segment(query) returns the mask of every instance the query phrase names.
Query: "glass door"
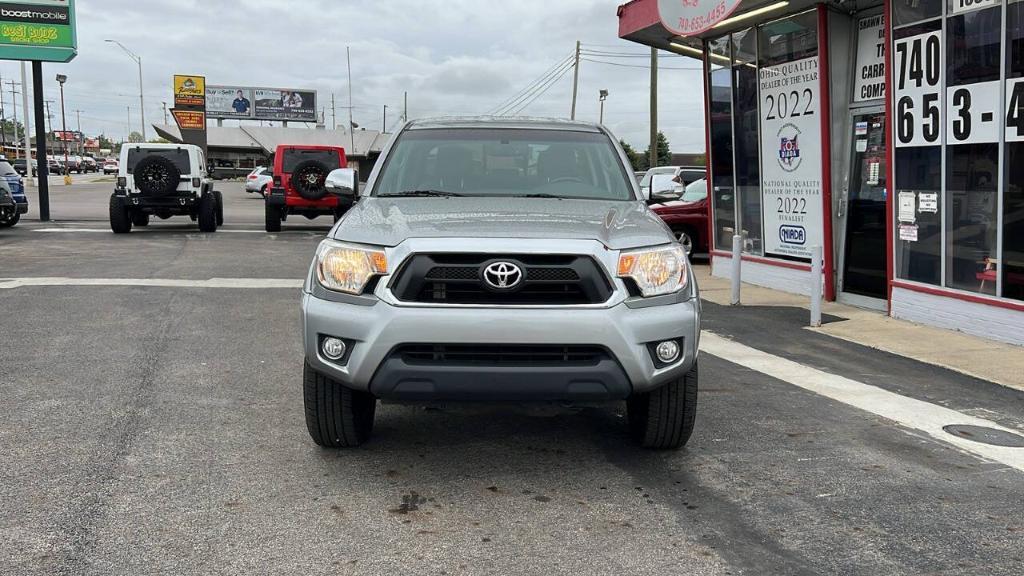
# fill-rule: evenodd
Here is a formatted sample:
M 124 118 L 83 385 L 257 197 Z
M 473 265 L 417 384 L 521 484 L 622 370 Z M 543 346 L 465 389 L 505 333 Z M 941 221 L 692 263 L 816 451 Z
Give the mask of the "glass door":
M 886 272 L 886 221 L 887 170 L 885 140 L 885 113 L 880 109 L 865 113 L 861 111 L 854 114 L 852 120 L 852 156 L 849 168 L 848 187 L 845 200 L 845 230 L 840 285 L 842 293 L 884 301 L 887 297 Z

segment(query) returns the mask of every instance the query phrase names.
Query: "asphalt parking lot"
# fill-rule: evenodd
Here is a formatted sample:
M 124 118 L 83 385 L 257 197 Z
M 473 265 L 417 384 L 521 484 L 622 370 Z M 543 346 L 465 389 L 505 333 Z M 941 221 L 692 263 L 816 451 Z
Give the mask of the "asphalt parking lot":
M 710 351 L 702 355 L 697 427 L 687 448 L 677 452 L 640 451 L 628 442 L 622 406 L 383 406 L 372 441 L 357 450 L 331 451 L 314 446 L 303 421 L 298 279 L 305 273 L 314 248 L 330 226 L 330 218 L 286 222 L 280 235 L 262 232 L 262 202 L 235 183 L 218 183 L 226 198 L 225 227 L 214 235 L 201 235 L 187 218 L 176 217 L 115 238 L 105 222 L 110 183 L 90 177 L 68 188 L 53 185 L 53 223 L 35 222 L 36 200 L 28 219 L 0 236 L 0 500 L 0 574 L 1020 574 L 1024 565 L 1024 466 L 1017 451 L 982 452 L 933 434 L 917 421 L 929 414 L 982 418 L 1012 430 L 1024 430 L 1024 393 L 805 330 L 799 310 L 704 306 Z M 906 414 L 857 408 L 856 392 L 796 385 L 778 371 L 724 352 L 737 345 L 885 392 Z M 212 279 L 232 279 L 214 287 L 201 284 Z

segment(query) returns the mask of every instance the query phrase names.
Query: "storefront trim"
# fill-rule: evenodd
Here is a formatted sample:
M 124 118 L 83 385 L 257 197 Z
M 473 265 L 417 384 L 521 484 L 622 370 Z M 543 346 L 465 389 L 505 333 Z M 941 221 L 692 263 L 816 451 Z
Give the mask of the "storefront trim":
M 822 143 L 822 200 L 823 220 L 822 224 L 823 250 L 823 268 L 825 280 L 824 298 L 828 301 L 835 301 L 835 271 L 834 266 L 832 214 L 831 134 L 832 116 L 830 89 L 830 72 L 828 46 L 829 36 L 828 13 L 824 4 L 818 4 L 817 9 L 818 29 L 817 34 L 819 67 L 818 71 L 821 103 L 820 110 L 821 139 Z
M 885 208 L 886 226 L 886 248 L 887 312 L 892 314 L 892 291 L 894 275 L 894 262 L 895 246 L 894 239 L 895 231 L 893 210 L 895 177 L 895 154 L 893 136 L 892 103 L 893 99 L 892 47 L 892 41 L 891 0 L 884 0 L 883 26 L 884 32 L 885 100 L 884 104 L 885 124 L 885 136 L 887 164 Z
M 989 297 L 970 292 L 940 287 L 903 280 L 893 280 L 890 284 L 890 289 L 897 288 L 969 302 L 1011 310 L 1024 312 L 1024 302 L 1016 302 L 1009 300 Z

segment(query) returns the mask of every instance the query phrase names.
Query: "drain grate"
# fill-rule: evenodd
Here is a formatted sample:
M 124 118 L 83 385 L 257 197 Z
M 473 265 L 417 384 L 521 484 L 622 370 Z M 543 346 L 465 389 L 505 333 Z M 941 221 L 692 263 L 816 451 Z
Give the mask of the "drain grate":
M 992 445 L 1005 447 L 1024 448 L 1024 436 L 1017 434 L 993 428 L 969 425 L 948 425 L 943 427 L 943 430 L 952 435 L 972 441 Z

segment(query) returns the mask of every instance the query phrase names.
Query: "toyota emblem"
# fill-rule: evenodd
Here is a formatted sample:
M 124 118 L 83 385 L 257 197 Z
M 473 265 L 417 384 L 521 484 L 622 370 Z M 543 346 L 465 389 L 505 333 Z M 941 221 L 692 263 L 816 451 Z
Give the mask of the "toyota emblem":
M 518 285 L 523 279 L 523 272 L 519 265 L 506 261 L 498 261 L 490 264 L 485 267 L 482 275 L 486 284 L 495 289 L 510 289 Z

